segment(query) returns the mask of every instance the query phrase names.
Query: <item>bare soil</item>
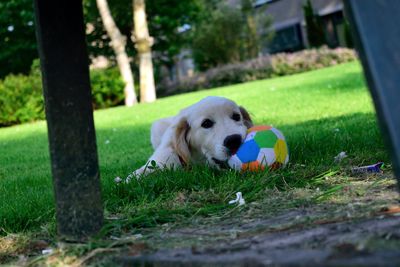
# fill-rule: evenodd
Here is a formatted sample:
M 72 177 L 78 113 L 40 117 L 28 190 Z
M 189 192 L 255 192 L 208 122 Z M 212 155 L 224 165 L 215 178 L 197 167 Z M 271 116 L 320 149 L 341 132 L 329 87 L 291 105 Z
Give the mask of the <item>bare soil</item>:
M 400 266 L 400 209 L 397 190 L 394 180 L 389 177 L 363 177 L 353 178 L 349 183 L 328 200 L 316 205 L 306 204 L 302 201 L 299 207 L 286 210 L 271 209 L 271 200 L 280 201 L 306 198 L 316 193 L 305 190 L 295 190 L 283 196 L 282 193 L 266 192 L 266 203 L 248 203 L 244 211 L 235 210 L 225 217 L 200 220 L 189 225 L 164 225 L 162 229 L 143 236 L 142 242 L 145 246 L 131 248 L 131 250 L 113 258 L 123 266 Z

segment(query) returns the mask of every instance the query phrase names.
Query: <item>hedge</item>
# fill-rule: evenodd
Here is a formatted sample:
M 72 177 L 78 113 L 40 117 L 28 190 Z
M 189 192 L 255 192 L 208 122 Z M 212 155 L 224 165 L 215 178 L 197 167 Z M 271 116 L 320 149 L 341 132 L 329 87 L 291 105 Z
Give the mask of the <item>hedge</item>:
M 44 105 L 41 80 L 41 76 L 38 59 L 33 64 L 29 75 L 9 75 L 2 81 L 0 81 L 0 126 L 10 126 L 10 125 L 33 121 L 45 118 Z M 94 109 L 105 108 L 123 104 L 124 100 L 124 91 L 123 93 L 124 84 L 117 68 L 109 68 L 111 69 L 95 70 L 91 71 L 90 74 L 92 89 L 92 104 Z
M 204 89 L 267 78 L 293 74 L 335 65 L 346 62 L 352 61 L 357 59 L 355 51 L 347 48 L 342 48 L 330 49 L 326 46 L 318 49 L 313 49 L 292 53 L 283 53 L 275 54 L 271 56 L 267 55 L 247 61 L 238 63 L 225 65 L 211 69 L 205 72 L 196 74 L 193 76 L 182 79 L 178 82 L 172 83 L 165 82 L 158 85 L 158 94 L 163 96 Z

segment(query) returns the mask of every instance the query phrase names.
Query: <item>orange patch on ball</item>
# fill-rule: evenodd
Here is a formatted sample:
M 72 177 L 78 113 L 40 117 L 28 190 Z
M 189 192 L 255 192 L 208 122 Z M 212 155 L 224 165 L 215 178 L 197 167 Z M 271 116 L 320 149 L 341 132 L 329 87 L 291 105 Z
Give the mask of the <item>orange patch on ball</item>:
M 265 166 L 260 164 L 258 161 L 253 161 L 255 162 L 245 163 L 242 165 L 242 170 L 245 171 L 261 171 L 265 170 Z
M 272 127 L 267 125 L 261 125 L 259 126 L 255 126 L 247 130 L 247 133 L 261 131 L 268 130 L 272 129 Z

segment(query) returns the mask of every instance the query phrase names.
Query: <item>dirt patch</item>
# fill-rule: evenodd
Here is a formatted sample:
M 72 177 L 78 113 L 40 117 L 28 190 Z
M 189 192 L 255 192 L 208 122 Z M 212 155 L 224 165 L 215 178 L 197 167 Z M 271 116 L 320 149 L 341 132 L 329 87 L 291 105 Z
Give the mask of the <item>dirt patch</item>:
M 315 204 L 303 200 L 317 197 L 315 190 L 298 189 L 287 193 L 267 192 L 268 198 L 265 203 L 248 203 L 246 208 L 235 210 L 225 217 L 197 220 L 188 225 L 164 225 L 162 230 L 158 230 L 144 237 L 145 241 L 152 249 L 139 255 L 133 256 L 120 255 L 116 258 L 122 265 L 139 266 L 288 266 L 400 266 L 400 210 L 396 188 L 394 181 L 383 177 L 354 178 L 321 203 Z M 280 201 L 297 200 L 300 206 L 286 210 L 271 207 Z
M 400 216 L 386 215 L 380 215 L 370 219 L 360 219 L 342 222 L 327 222 L 311 224 L 307 227 L 298 225 L 280 229 L 271 229 L 266 228 L 262 231 L 257 232 L 251 231 L 244 231 L 235 238 L 208 245 L 204 245 L 175 249 L 161 249 L 154 253 L 140 256 L 119 258 L 121 264 L 127 265 L 135 264 L 149 266 L 266 266 L 274 265 L 313 266 L 400 266 Z M 193 231 L 189 233 L 185 230 L 172 233 L 166 238 L 179 237 L 183 239 L 201 239 L 197 236 L 206 236 L 213 233 L 206 231 Z M 290 212 L 291 216 L 304 216 L 304 212 Z M 259 221 L 260 225 L 268 225 L 271 220 Z M 280 218 L 286 220 L 286 214 Z M 241 229 L 246 228 L 250 225 L 244 225 Z M 272 224 L 278 222 L 273 219 Z

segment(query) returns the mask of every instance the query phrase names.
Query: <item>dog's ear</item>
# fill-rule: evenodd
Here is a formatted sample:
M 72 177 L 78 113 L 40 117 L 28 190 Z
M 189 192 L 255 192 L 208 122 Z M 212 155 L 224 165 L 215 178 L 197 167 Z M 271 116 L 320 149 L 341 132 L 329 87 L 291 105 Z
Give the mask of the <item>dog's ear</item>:
M 243 118 L 245 126 L 248 128 L 249 128 L 253 127 L 253 123 L 251 118 L 248 112 L 244 107 L 240 106 L 239 108 Z
M 186 119 L 187 118 L 181 118 L 177 124 L 176 126 L 174 135 L 173 140 L 173 147 L 176 152 L 180 158 L 180 160 L 187 164 L 189 163 L 191 155 L 187 138 L 188 133 L 190 129 L 190 127 Z

